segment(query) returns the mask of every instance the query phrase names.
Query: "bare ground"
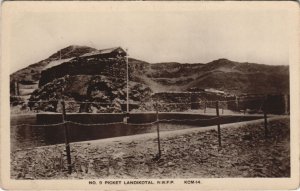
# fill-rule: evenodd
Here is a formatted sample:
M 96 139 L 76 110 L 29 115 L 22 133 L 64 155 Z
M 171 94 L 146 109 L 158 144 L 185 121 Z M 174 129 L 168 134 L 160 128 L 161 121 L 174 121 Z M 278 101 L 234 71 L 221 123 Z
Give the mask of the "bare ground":
M 64 150 L 64 145 L 41 147 L 30 150 L 16 151 L 11 153 L 11 177 L 14 179 L 60 179 L 73 178 L 77 179 L 88 178 L 201 178 L 224 177 L 290 177 L 290 129 L 289 116 L 283 117 L 275 117 L 269 120 L 268 126 L 269 130 L 268 138 L 265 138 L 264 131 L 263 120 L 259 120 L 232 124 L 221 125 L 222 147 L 218 147 L 218 140 L 216 126 L 204 128 L 196 128 L 165 132 L 161 132 L 161 143 L 162 155 L 160 159 L 155 159 L 158 151 L 157 144 L 157 135 L 154 133 L 98 140 L 71 144 L 71 150 L 73 169 L 73 173 L 68 176 L 66 165 L 66 158 Z

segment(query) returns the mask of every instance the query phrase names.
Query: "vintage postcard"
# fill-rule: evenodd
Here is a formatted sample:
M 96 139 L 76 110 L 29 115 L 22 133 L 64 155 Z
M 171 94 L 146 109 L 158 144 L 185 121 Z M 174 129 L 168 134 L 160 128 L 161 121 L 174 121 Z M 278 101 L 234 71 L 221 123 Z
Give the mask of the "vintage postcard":
M 1 4 L 1 185 L 2 189 L 127 190 L 159 190 L 274 189 L 296 189 L 299 185 L 299 76 L 300 71 L 299 24 L 299 4 L 291 1 L 268 2 L 192 1 L 138 2 L 132 1 L 7 1 Z

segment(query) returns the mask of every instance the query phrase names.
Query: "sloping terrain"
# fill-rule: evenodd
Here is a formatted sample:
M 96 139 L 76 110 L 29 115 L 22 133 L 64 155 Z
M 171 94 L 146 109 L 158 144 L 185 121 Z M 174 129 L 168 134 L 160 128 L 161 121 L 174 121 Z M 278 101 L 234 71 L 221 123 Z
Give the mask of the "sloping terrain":
M 76 75 L 74 76 L 67 76 L 53 80 L 53 81 L 46 84 L 33 92 L 29 100 L 29 108 L 35 108 L 40 110 L 49 111 L 60 111 L 60 108 L 57 108 L 57 103 L 56 101 L 60 99 L 63 93 L 64 98 L 67 102 L 66 106 L 66 110 L 70 112 L 74 112 L 79 110 L 80 104 L 75 104 L 83 101 L 95 102 L 96 104 L 91 105 L 96 109 L 94 110 L 99 112 L 105 110 L 105 111 L 116 112 L 120 110 L 121 105 L 122 101 L 126 100 L 126 83 L 123 79 L 105 76 L 103 75 Z M 131 92 L 129 98 L 131 102 L 140 101 L 149 101 L 151 94 L 151 89 L 147 86 L 143 84 L 131 81 L 129 84 L 130 92 Z M 40 101 L 42 100 L 50 100 L 50 102 L 35 104 L 35 101 Z M 110 103 L 108 105 L 104 103 Z
M 221 59 L 210 62 L 206 64 L 197 63 L 191 64 L 183 64 L 174 62 L 150 64 L 145 62 L 133 59 L 130 59 L 129 62 L 131 67 L 133 68 L 131 72 L 134 79 L 131 80 L 138 80 L 150 86 L 154 92 L 175 91 L 189 91 L 193 89 L 204 89 L 211 88 L 235 94 L 249 93 L 264 94 L 289 94 L 289 67 L 284 65 L 280 66 L 265 65 L 252 63 L 243 63 L 235 62 L 225 59 Z
M 29 66 L 16 72 L 12 74 L 11 73 L 10 79 L 11 81 L 15 80 L 16 81 L 39 81 L 41 76 L 41 71 L 46 67 L 52 63 L 56 61 L 56 62 L 62 59 L 65 59 L 74 58 L 89 52 L 96 50 L 96 49 L 90 47 L 82 46 L 72 45 L 67 47 L 66 47 L 55 53 L 48 58 L 37 63 L 29 65 Z
M 267 94 L 276 93 L 274 94 L 289 93 L 289 66 L 274 66 L 257 64 L 249 63 L 242 63 L 234 62 L 224 59 L 220 59 L 209 63 L 202 67 L 200 72 L 196 79 L 189 83 L 187 87 L 189 88 L 193 87 L 206 88 L 213 88 L 237 94 L 244 93 L 254 93 Z
M 187 91 L 191 89 L 201 89 L 212 88 L 235 94 L 248 93 L 254 93 L 267 94 L 274 93 L 280 94 L 289 92 L 289 66 L 276 66 L 247 63 L 234 62 L 226 59 L 220 59 L 206 64 L 189 64 L 165 63 L 155 64 L 151 65 L 150 70 L 146 73 L 146 77 L 159 84 L 165 86 L 165 90 L 174 91 Z
M 277 66 L 248 63 L 243 63 L 235 62 L 225 59 L 221 59 L 210 62 L 206 64 L 199 63 L 189 64 L 184 64 L 173 62 L 151 64 L 137 59 L 129 58 L 130 74 L 130 81 L 148 86 L 152 92 L 182 91 L 201 90 L 208 88 L 212 88 L 234 94 L 252 93 L 263 94 L 289 94 L 289 66 Z M 79 57 L 87 53 L 93 52 L 97 49 L 83 46 L 69 46 L 55 53 L 48 58 L 37 63 L 11 74 L 11 82 L 14 81 L 24 82 L 28 81 L 35 82 L 39 82 L 40 88 L 53 80 L 64 77 L 66 75 L 76 76 L 89 75 L 103 75 L 109 77 L 114 77 L 102 71 L 101 67 L 97 60 L 93 64 L 85 57 Z M 115 74 L 123 73 L 118 77 L 124 79 L 125 65 L 126 64 L 122 63 L 113 67 L 118 70 Z M 81 91 L 79 87 L 77 92 Z M 11 88 L 14 88 L 12 83 Z

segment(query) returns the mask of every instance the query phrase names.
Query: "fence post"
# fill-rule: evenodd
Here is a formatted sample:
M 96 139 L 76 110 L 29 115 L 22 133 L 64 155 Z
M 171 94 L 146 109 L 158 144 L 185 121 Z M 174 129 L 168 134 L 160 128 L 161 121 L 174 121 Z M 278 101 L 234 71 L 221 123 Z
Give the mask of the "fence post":
M 69 137 L 69 131 L 66 121 L 65 123 L 66 117 L 65 103 L 63 99 L 61 102 L 62 106 L 62 122 L 64 123 L 65 137 L 65 142 L 67 158 L 68 173 L 70 174 L 72 173 L 71 156 L 70 152 Z
M 222 114 L 224 114 L 224 103 L 223 101 L 222 108 Z
M 158 104 L 156 100 L 156 115 L 157 129 L 157 133 L 158 147 L 158 158 L 162 157 L 161 156 L 161 150 L 160 141 L 159 126 L 159 121 L 158 108 Z
M 286 94 L 284 94 L 284 114 L 288 115 L 287 114 L 289 113 L 289 109 L 287 108 L 289 108 L 289 104 L 288 95 Z
M 19 97 L 20 95 L 20 91 L 19 82 L 17 80 L 17 93 Z
M 19 85 L 18 81 L 16 81 L 14 82 L 15 90 L 15 95 L 18 96 L 19 96 Z
M 190 109 L 192 110 L 193 109 L 192 100 L 192 93 L 190 93 L 190 101 L 191 105 L 190 103 Z
M 266 106 L 267 108 L 266 100 L 265 98 L 264 103 L 264 109 L 263 107 L 264 115 L 264 123 L 265 137 L 266 139 L 268 137 L 268 133 L 267 120 L 267 110 Z
M 221 147 L 221 136 L 220 125 L 219 110 L 219 103 L 220 102 L 216 101 L 216 108 L 217 120 L 218 134 L 218 139 L 219 147 Z
M 265 134 L 265 138 L 269 137 L 268 136 L 268 132 L 267 121 L 267 114 L 268 113 L 264 112 L 264 122 Z
M 236 111 L 239 111 L 239 97 L 236 97 Z

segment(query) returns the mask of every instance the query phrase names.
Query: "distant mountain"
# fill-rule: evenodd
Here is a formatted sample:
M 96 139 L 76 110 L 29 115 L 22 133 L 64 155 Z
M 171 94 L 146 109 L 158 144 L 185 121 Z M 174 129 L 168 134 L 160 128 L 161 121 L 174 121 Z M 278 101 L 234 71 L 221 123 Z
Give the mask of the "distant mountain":
M 221 90 L 237 94 L 243 93 L 280 94 L 284 93 L 287 94 L 289 93 L 289 66 L 274 66 L 258 64 L 250 63 L 243 63 L 235 62 L 225 59 L 220 59 L 209 63 L 202 67 L 198 75 L 192 82 L 188 84 L 187 88 L 196 87 L 208 88 L 212 87 L 212 88 Z
M 133 72 L 139 71 L 137 75 L 135 75 L 137 79 L 141 79 L 145 83 L 149 85 L 155 92 L 172 91 L 188 91 L 192 89 L 203 89 L 212 88 L 234 94 L 250 93 L 265 94 L 282 94 L 280 93 L 289 94 L 289 66 L 277 66 L 249 63 L 241 63 L 232 61 L 225 59 L 219 59 L 205 64 L 198 63 L 192 64 L 183 64 L 174 62 L 150 64 L 142 62 L 145 65 L 144 70 L 135 69 Z
M 289 93 L 289 66 L 276 66 L 248 63 L 243 63 L 235 62 L 225 59 L 219 59 L 206 64 L 196 64 L 190 65 L 184 64 L 174 67 L 170 70 L 162 64 L 151 66 L 158 72 L 154 72 L 151 74 L 147 73 L 147 76 L 157 83 L 164 85 L 170 90 L 182 91 L 186 91 L 192 88 L 204 89 L 208 88 L 212 88 L 236 94 L 247 93 L 259 93 L 263 94 L 272 93 Z
M 132 58 L 129 58 L 130 74 L 130 81 L 144 85 L 150 88 L 154 92 L 177 91 L 188 91 L 194 89 L 202 89 L 211 88 L 235 94 L 250 93 L 268 94 L 269 93 L 289 93 L 289 66 L 276 66 L 251 63 L 241 63 L 232 61 L 225 59 L 219 59 L 206 64 L 200 63 L 195 63 L 191 64 L 172 62 L 150 64 L 150 63 Z M 40 87 L 56 79 L 69 75 L 71 76 L 78 75 L 85 79 L 93 79 L 91 78 L 84 78 L 84 75 L 100 75 L 112 78 L 108 73 L 113 71 L 115 75 L 119 73 L 125 74 L 125 68 L 124 61 L 104 61 L 107 63 L 121 62 L 111 68 L 108 64 L 106 70 L 101 60 L 90 61 L 91 57 L 81 57 L 83 55 L 97 51 L 96 49 L 84 46 L 69 46 L 57 52 L 46 59 L 31 65 L 23 69 L 11 74 L 11 81 L 33 81 L 37 82 L 41 80 Z M 72 86 L 72 92 L 76 91 L 76 86 Z

